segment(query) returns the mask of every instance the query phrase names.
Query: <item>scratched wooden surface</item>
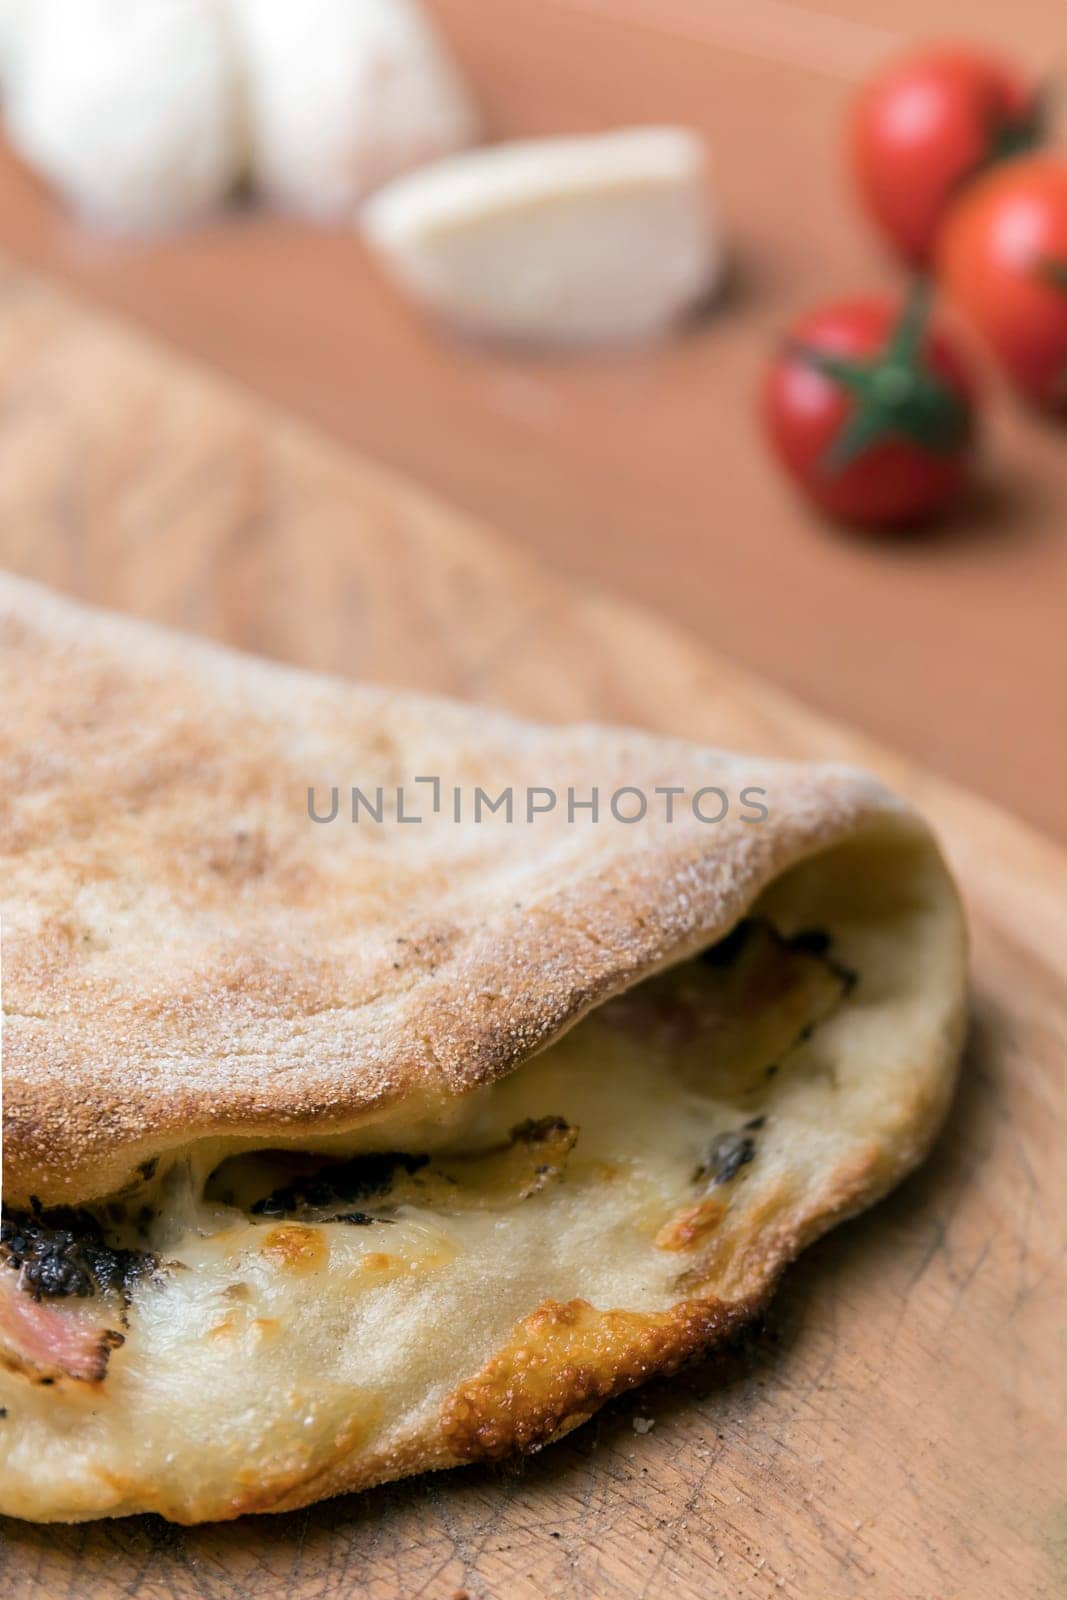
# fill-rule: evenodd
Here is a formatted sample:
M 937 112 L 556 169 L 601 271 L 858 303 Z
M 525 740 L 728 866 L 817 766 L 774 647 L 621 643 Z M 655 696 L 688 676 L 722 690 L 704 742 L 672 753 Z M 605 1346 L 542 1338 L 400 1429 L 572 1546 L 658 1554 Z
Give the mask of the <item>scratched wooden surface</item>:
M 2 1525 L 0 1591 L 9 1600 L 241 1600 L 250 1595 L 306 1600 L 446 1600 L 464 1592 L 474 1600 L 779 1600 L 1040 1600 L 1062 1593 L 1067 1566 L 1063 1384 L 1062 1220 L 1067 1208 L 1058 1132 L 1067 1031 L 1067 865 L 1056 849 L 997 811 L 805 712 L 660 622 L 605 596 L 561 581 L 471 522 L 62 297 L 22 270 L 0 262 L 0 563 L 86 596 L 310 665 L 493 701 L 550 718 L 597 716 L 774 751 L 850 755 L 878 767 L 920 800 L 937 820 L 965 887 L 974 932 L 975 1024 L 956 1107 L 930 1163 L 876 1211 L 831 1235 L 787 1275 L 764 1332 L 726 1358 L 620 1402 L 570 1439 L 514 1470 L 469 1470 L 390 1487 L 295 1514 L 184 1531 L 150 1518 L 70 1528 Z
M 902 276 L 873 240 L 847 189 L 842 127 L 858 79 L 919 36 L 962 34 L 1010 52 L 1041 77 L 1064 77 L 1064 0 L 884 0 L 429 0 L 483 103 L 492 137 L 515 137 L 674 119 L 701 129 L 712 148 L 714 193 L 731 246 L 732 290 L 708 318 L 654 347 L 594 357 L 530 354 L 464 343 L 426 322 L 375 273 L 353 229 L 320 230 L 259 211 L 229 212 L 177 237 L 114 240 L 87 233 L 0 150 L 0 244 L 445 496 L 575 576 L 602 581 L 682 622 L 716 648 L 1067 841 L 1067 658 L 1062 615 L 1067 585 L 1067 454 L 1063 429 L 1028 416 L 989 375 L 983 481 L 941 536 L 896 544 L 837 536 L 801 506 L 768 461 L 753 410 L 764 366 L 789 318 L 823 298 L 902 289 Z M 1053 96 L 1058 141 L 1067 144 L 1067 98 Z

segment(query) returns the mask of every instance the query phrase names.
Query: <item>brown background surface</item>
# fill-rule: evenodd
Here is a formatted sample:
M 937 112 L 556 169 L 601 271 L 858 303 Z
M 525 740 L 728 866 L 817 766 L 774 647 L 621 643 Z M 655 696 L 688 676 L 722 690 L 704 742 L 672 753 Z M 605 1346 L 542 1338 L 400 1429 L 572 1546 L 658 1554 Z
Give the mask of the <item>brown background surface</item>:
M 72 303 L 0 260 L 0 563 L 80 595 L 309 665 L 500 704 L 546 719 L 610 718 L 715 743 L 863 761 L 913 797 L 938 826 L 964 889 L 974 942 L 974 1021 L 959 1092 L 943 1136 L 923 1169 L 872 1213 L 830 1234 L 788 1274 L 764 1334 L 733 1355 L 628 1398 L 527 1464 L 426 1477 L 288 1515 L 181 1531 L 150 1517 L 69 1528 L 0 1523 L 0 1594 L 7 1600 L 456 1600 L 849 1600 L 1057 1600 L 1067 1582 L 1067 1446 L 1063 1384 L 1063 1273 L 1067 1167 L 1062 1158 L 1063 1058 L 1067 1027 L 1067 866 L 1063 853 L 1008 817 L 813 715 L 641 611 L 552 576 L 508 542 Z
M 814 298 L 898 283 L 849 201 L 840 169 L 840 119 L 854 81 L 890 50 L 927 30 L 956 31 L 1006 45 L 1046 76 L 1065 64 L 1067 41 L 1063 0 L 976 0 L 964 13 L 946 0 L 616 0 L 432 0 L 473 78 L 495 135 L 596 128 L 631 120 L 679 118 L 707 130 L 715 151 L 716 184 L 736 260 L 732 293 L 702 325 L 656 349 L 589 359 L 544 359 L 465 346 L 426 327 L 378 281 L 349 230 L 325 233 L 265 215 L 227 216 L 189 235 L 145 244 L 86 237 L 7 159 L 0 161 L 0 243 L 434 488 L 572 573 L 595 576 L 681 620 L 730 655 L 1067 838 L 1067 433 L 1025 416 L 996 388 L 984 480 L 966 510 L 938 537 L 902 545 L 871 544 L 832 533 L 807 517 L 766 462 L 752 419 L 752 395 L 777 328 Z

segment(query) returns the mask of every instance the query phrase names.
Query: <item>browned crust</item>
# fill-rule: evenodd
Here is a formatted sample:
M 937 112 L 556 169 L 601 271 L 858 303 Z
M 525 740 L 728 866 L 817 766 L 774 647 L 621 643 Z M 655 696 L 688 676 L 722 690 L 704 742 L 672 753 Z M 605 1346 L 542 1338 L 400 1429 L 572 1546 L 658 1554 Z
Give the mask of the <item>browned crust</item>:
M 74 1202 L 116 1191 L 146 1158 L 208 1135 L 267 1141 L 344 1131 L 395 1104 L 459 1094 L 507 1072 L 606 997 L 726 931 L 765 885 L 799 859 L 868 827 L 919 827 L 876 782 L 848 769 L 758 761 L 614 729 L 538 729 L 495 713 L 342 684 L 272 666 L 65 602 L 30 584 L 0 578 L 0 863 L 5 931 L 5 1192 L 10 1201 Z M 308 783 L 397 783 L 435 769 L 467 790 L 554 783 L 558 788 L 717 784 L 735 796 L 745 784 L 768 790 L 769 821 L 569 829 L 564 822 L 484 829 L 474 850 L 445 820 L 427 828 L 413 851 L 410 828 L 315 827 L 305 816 Z
M 751 1319 L 758 1307 L 749 1302 L 729 1306 L 715 1300 L 683 1302 L 669 1311 L 645 1314 L 623 1310 L 598 1310 L 581 1299 L 563 1303 L 548 1300 L 521 1323 L 507 1346 L 495 1355 L 480 1373 L 451 1394 L 440 1419 L 444 1443 L 459 1462 L 490 1459 L 536 1450 L 590 1416 L 602 1403 L 656 1375 L 669 1374 L 696 1352 L 714 1347 Z

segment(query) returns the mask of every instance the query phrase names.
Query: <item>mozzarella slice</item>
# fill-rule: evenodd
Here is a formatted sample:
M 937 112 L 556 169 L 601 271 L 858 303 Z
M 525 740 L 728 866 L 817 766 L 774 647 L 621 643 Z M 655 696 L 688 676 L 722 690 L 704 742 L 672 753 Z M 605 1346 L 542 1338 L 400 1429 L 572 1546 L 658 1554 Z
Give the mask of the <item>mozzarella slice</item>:
M 648 127 L 595 136 L 540 140 L 496 146 L 449 159 L 393 183 L 373 197 L 361 213 L 365 236 L 398 283 L 429 309 L 475 334 L 542 343 L 578 343 L 638 340 L 660 333 L 711 292 L 722 276 L 722 254 L 707 195 L 705 146 L 697 135 L 682 128 Z

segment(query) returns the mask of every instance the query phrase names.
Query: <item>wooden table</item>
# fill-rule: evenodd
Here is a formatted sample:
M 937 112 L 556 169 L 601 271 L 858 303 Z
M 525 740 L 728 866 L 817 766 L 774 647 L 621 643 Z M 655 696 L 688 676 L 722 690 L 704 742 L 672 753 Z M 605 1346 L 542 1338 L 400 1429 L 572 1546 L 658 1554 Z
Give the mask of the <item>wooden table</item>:
M 818 297 L 898 283 L 848 199 L 840 168 L 840 120 L 854 81 L 907 35 L 961 31 L 962 17 L 945 0 L 576 0 L 432 0 L 473 79 L 495 135 L 596 128 L 633 120 L 680 119 L 706 130 L 715 150 L 716 184 L 737 264 L 725 304 L 699 328 L 656 349 L 596 358 L 536 358 L 462 345 L 425 326 L 378 281 L 351 232 L 323 233 L 265 215 L 228 216 L 193 234 L 149 243 L 107 242 L 80 233 L 10 160 L 0 161 L 0 244 L 417 479 L 573 574 L 597 578 L 677 619 L 737 660 L 1067 839 L 1067 444 L 1063 431 L 1025 416 L 997 389 L 990 421 L 985 479 L 966 508 L 938 538 L 893 546 L 833 535 L 806 515 L 768 465 L 752 420 L 752 396 L 776 332 L 791 313 Z M 965 27 L 1049 72 L 1064 36 L 1061 0 L 972 0 Z
M 827 1237 L 788 1274 L 765 1333 L 741 1352 L 615 1404 L 588 1426 L 518 1469 L 471 1469 L 384 1488 L 296 1514 L 181 1531 L 150 1517 L 71 1528 L 0 1524 L 0 1593 L 8 1600 L 417 1600 L 944 1600 L 1056 1600 L 1067 1577 L 1067 1452 L 1063 1376 L 1063 1227 L 1067 1198 L 1061 1138 L 1067 1019 L 1067 859 L 1012 819 L 807 711 L 640 610 L 556 577 L 469 519 L 102 320 L 0 260 L 0 564 L 94 599 L 312 666 L 506 705 L 545 718 L 607 717 L 715 743 L 865 761 L 915 798 L 938 826 L 963 885 L 974 939 L 975 1019 L 958 1099 L 929 1163 L 882 1206 Z

